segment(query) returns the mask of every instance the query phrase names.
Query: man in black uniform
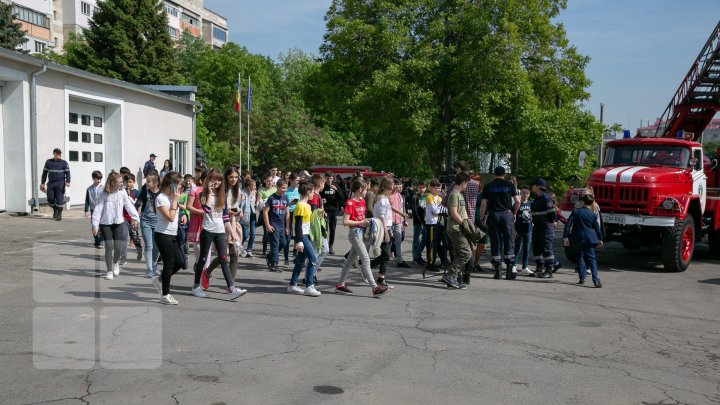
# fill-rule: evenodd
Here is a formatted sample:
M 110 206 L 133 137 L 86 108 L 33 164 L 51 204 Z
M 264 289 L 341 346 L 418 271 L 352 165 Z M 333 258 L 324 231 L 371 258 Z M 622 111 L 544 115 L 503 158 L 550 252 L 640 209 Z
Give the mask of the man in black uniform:
M 520 206 L 520 200 L 515 187 L 511 182 L 504 180 L 506 172 L 504 168 L 500 166 L 494 169 L 494 180 L 483 187 L 482 200 L 480 210 L 480 217 L 485 219 L 485 212 L 489 213 L 486 222 L 491 243 L 491 262 L 495 271 L 494 279 L 500 279 L 500 265 L 503 258 L 506 265 L 506 280 L 514 280 L 516 275 L 512 272 L 512 268 L 515 263 L 514 244 L 514 220 Z M 503 248 L 502 257 L 500 250 L 501 243 Z
M 532 184 L 532 191 L 536 196 L 531 205 L 531 211 L 533 223 L 532 242 L 532 247 L 537 267 L 536 272 L 536 277 L 543 278 L 552 278 L 553 270 L 556 261 L 554 256 L 553 247 L 554 232 L 557 219 L 557 215 L 556 208 L 551 198 L 547 192 L 547 185 L 544 179 L 538 178 Z
M 334 242 L 337 223 L 337 217 L 339 209 L 343 206 L 345 197 L 337 185 L 333 184 L 334 176 L 333 172 L 325 172 L 325 184 L 323 189 L 320 193 L 320 196 L 323 200 L 323 206 L 328 218 L 328 224 L 329 236 L 328 240 L 329 248 L 329 254 L 334 254 L 333 244 Z
M 66 161 L 61 159 L 62 151 L 58 148 L 53 149 L 53 158 L 46 161 L 41 178 L 40 190 L 46 193 L 48 204 L 53 207 L 53 219 L 60 222 L 64 204 L 65 188 L 70 186 L 71 179 L 69 166 Z M 48 180 L 47 188 L 45 184 Z

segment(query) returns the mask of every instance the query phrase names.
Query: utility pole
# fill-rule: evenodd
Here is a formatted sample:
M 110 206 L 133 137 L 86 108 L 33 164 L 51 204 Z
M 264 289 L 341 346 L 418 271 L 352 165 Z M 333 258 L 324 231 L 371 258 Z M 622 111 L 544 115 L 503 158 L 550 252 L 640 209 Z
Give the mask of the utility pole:
M 603 133 L 601 139 L 599 150 L 599 166 L 602 166 L 603 162 L 603 158 L 604 140 L 605 132 L 603 128 Z M 604 125 L 604 103 L 600 102 L 600 123 Z

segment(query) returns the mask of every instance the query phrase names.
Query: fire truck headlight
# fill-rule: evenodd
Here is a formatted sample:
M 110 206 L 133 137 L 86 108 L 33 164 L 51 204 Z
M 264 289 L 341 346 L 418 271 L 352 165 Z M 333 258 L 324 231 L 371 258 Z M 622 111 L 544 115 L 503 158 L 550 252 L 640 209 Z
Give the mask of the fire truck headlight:
M 674 209 L 679 203 L 676 199 L 671 197 L 667 197 L 662 203 L 661 205 L 663 209 L 670 210 Z

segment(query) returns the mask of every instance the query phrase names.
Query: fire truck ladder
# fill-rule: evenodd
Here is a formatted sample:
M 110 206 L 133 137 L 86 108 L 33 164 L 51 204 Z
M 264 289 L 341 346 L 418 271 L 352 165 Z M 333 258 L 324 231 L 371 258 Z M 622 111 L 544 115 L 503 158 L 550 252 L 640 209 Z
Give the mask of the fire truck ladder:
M 693 134 L 693 140 L 697 141 L 717 111 L 720 111 L 720 20 L 699 55 L 668 105 L 659 121 L 667 125 L 659 125 L 654 137 L 676 137 L 677 132 L 682 130 Z

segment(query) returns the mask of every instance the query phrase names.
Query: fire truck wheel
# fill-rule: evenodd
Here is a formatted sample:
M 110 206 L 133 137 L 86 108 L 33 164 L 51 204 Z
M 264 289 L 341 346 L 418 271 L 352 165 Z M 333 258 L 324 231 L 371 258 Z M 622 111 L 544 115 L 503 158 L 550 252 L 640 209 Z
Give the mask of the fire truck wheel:
M 709 232 L 708 239 L 710 250 L 711 255 L 716 256 L 720 256 L 720 229 Z
M 577 261 L 577 255 L 575 249 L 571 247 L 564 247 L 564 249 L 565 255 L 569 262 L 574 263 L 578 262 Z
M 688 268 L 694 251 L 695 243 L 695 230 L 693 217 L 689 214 L 685 220 L 676 220 L 675 226 L 666 228 L 663 233 L 663 262 L 665 270 L 673 272 L 683 272 Z

